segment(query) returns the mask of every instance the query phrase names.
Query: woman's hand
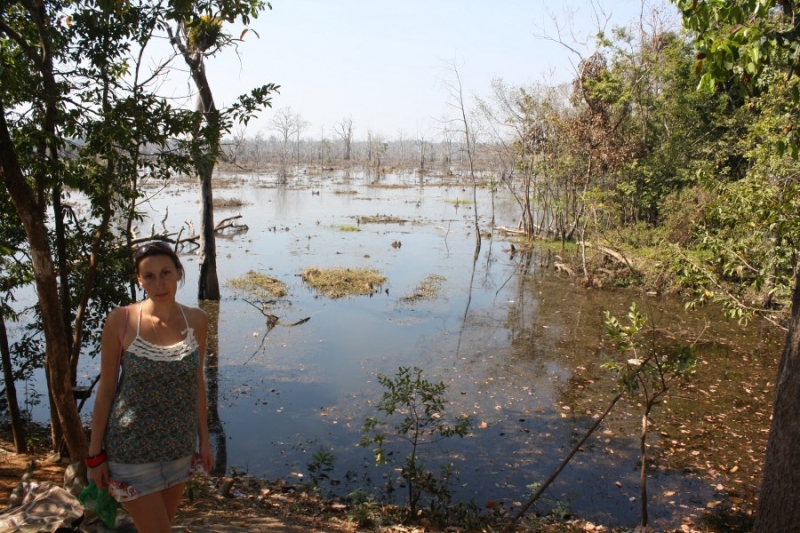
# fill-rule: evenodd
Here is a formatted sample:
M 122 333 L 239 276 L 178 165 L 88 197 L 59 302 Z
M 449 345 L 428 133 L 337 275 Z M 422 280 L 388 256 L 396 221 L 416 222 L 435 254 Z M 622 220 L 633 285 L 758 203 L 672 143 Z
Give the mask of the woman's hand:
M 207 441 L 204 443 L 201 442 L 199 452 L 202 460 L 202 464 L 205 472 L 210 473 L 214 466 L 214 458 L 213 453 L 211 449 L 210 443 Z
M 103 489 L 107 489 L 109 485 L 110 477 L 107 463 L 105 462 L 93 468 L 88 468 L 88 478 L 97 485 L 98 488 Z

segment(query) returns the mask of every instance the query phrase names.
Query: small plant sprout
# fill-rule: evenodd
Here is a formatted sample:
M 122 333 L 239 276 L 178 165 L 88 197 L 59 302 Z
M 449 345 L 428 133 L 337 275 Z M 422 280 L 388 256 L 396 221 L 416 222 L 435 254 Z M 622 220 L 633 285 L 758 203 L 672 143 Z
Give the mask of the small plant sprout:
M 319 448 L 314 452 L 311 462 L 307 463 L 307 467 L 312 486 L 318 489 L 320 482 L 330 480 L 330 474 L 334 468 L 335 458 L 334 454 L 329 451 Z

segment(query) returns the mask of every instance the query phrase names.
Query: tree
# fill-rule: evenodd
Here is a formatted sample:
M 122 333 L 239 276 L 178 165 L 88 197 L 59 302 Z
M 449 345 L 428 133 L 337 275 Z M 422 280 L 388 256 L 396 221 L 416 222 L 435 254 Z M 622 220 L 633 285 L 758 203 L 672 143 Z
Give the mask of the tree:
M 291 142 L 293 137 L 299 137 L 302 128 L 306 127 L 304 121 L 289 108 L 282 108 L 276 110 L 269 123 L 269 129 L 277 133 L 280 142 L 279 161 L 281 182 L 286 184 L 287 178 L 287 167 L 289 163 L 291 152 Z M 299 152 L 299 141 L 297 148 Z
M 696 342 L 686 346 L 668 347 L 666 343 L 658 342 L 657 337 L 661 332 L 655 327 L 644 329 L 648 319 L 636 309 L 636 304 L 632 303 L 627 314 L 628 324 L 622 323 L 608 311 L 604 311 L 604 322 L 607 335 L 615 348 L 614 352 L 607 354 L 603 368 L 609 369 L 617 375 L 619 388 L 631 395 L 638 394 L 638 404 L 642 406 L 641 427 L 639 438 L 640 450 L 640 496 L 641 526 L 646 527 L 648 523 L 648 503 L 647 480 L 648 457 L 647 452 L 647 438 L 652 410 L 659 403 L 662 396 L 666 395 L 672 382 L 694 372 L 696 360 L 692 349 Z
M 70 84 L 60 83 L 56 60 L 70 61 L 68 44 L 89 33 L 102 42 L 108 17 L 107 13 L 86 20 L 81 17 L 86 12 L 76 11 L 70 19 L 78 21 L 78 30 L 73 32 L 70 24 L 64 24 L 57 6 L 16 2 L 0 13 L 0 30 L 7 41 L 0 50 L 3 65 L 14 65 L 14 69 L 4 68 L 0 74 L 3 78 L 0 106 L 0 177 L 22 222 L 29 250 L 46 346 L 45 367 L 51 402 L 51 428 L 54 446 L 59 447 L 62 437 L 69 453 L 75 460 L 85 456 L 86 440 L 72 392 L 73 382 L 70 361 L 72 349 L 69 325 L 70 309 L 66 301 L 68 293 L 65 248 L 59 247 L 60 260 L 55 262 L 46 224 L 49 199 L 54 205 L 56 226 L 62 215 L 59 205 L 61 193 L 60 186 L 69 171 L 62 161 L 63 131 L 76 132 L 77 120 L 61 109 L 69 92 L 77 89 Z M 17 109 L 28 107 L 32 113 L 16 113 Z M 89 98 L 86 106 L 98 100 Z M 58 282 L 59 271 L 61 275 L 61 291 Z
M 342 139 L 344 146 L 344 152 L 343 157 L 344 161 L 350 161 L 351 155 L 353 136 L 353 121 L 351 117 L 346 117 L 337 124 L 334 125 L 334 132 Z
M 463 136 L 469 167 L 469 175 L 472 182 L 473 208 L 475 239 L 474 259 L 477 260 L 481 247 L 481 235 L 479 221 L 477 195 L 477 178 L 475 172 L 474 156 L 475 138 L 475 131 L 467 116 L 467 111 L 463 91 L 463 86 L 458 66 L 454 62 L 449 65 L 453 77 L 452 81 L 445 82 L 445 86 L 448 91 L 450 100 L 448 103 L 459 116 L 455 121 L 458 125 L 459 133 Z
M 492 132 L 500 162 L 500 179 L 519 206 L 521 212 L 518 227 L 528 239 L 547 233 L 544 221 L 534 221 L 534 201 L 543 200 L 537 203 L 540 212 L 546 212 L 550 203 L 542 197 L 537 182 L 540 173 L 536 171 L 537 161 L 543 161 L 550 153 L 545 148 L 545 140 L 558 140 L 561 136 L 547 128 L 557 123 L 558 112 L 554 102 L 559 100 L 556 90 L 541 85 L 528 88 L 508 88 L 501 78 L 492 81 L 492 101 L 479 100 L 478 105 Z M 515 175 L 521 182 L 521 192 L 515 185 Z
M 193 156 L 204 151 L 188 136 L 198 125 L 195 113 L 175 109 L 147 87 L 156 85 L 165 65 L 156 66 L 148 76 L 142 73 L 146 48 L 157 30 L 162 32 L 168 21 L 186 20 L 185 3 L 128 2 L 95 4 L 22 1 L 7 3 L 0 14 L 0 105 L 0 185 L 10 198 L 26 236 L 21 249 L 29 257 L 38 304 L 36 310 L 45 349 L 44 365 L 50 399 L 52 444 L 59 449 L 63 443 L 71 458 L 79 461 L 86 453 L 85 436 L 73 393 L 79 356 L 87 350 L 96 354 L 100 325 L 109 308 L 129 300 L 124 291 L 130 263 L 129 246 L 139 176 L 164 178 L 188 172 Z M 223 115 L 222 124 L 227 127 L 233 119 L 246 121 L 274 87 L 270 86 L 244 96 Z M 61 204 L 69 190 L 80 191 L 88 200 L 90 211 L 81 218 Z M 108 231 L 117 212 L 130 215 L 121 236 Z M 219 11 L 226 15 L 238 4 L 224 2 Z M 53 235 L 47 230 L 53 220 Z
M 221 140 L 224 134 L 232 129 L 231 117 L 235 116 L 246 123 L 258 107 L 271 106 L 270 93 L 278 89 L 274 84 L 265 85 L 240 98 L 231 108 L 221 111 L 216 107 L 205 69 L 205 59 L 214 55 L 235 40 L 222 30 L 224 23 L 232 23 L 239 20 L 247 26 L 251 17 L 256 18 L 266 5 L 271 9 L 271 5 L 260 0 L 219 1 L 203 2 L 186 6 L 190 10 L 176 13 L 176 29 L 169 28 L 170 41 L 179 51 L 188 66 L 198 93 L 198 113 L 200 117 L 194 135 L 200 143 L 195 145 L 193 160 L 201 188 L 201 203 L 200 246 L 198 292 L 198 299 L 220 300 L 220 293 L 216 262 L 215 229 L 213 213 L 213 196 L 212 181 L 215 165 L 222 153 Z M 244 30 L 242 37 L 249 31 Z
M 380 133 L 375 133 L 371 130 L 368 130 L 367 135 L 367 163 L 369 167 L 374 167 L 379 174 L 382 172 L 383 157 L 386 153 L 388 148 L 388 144 Z
M 784 69 L 789 77 L 793 73 L 800 46 L 798 35 L 800 20 L 795 3 L 778 0 L 738 0 L 730 2 L 698 2 L 694 0 L 673 0 L 682 11 L 684 25 L 696 34 L 697 69 L 705 69 L 700 87 L 711 90 L 719 86 L 739 86 L 751 94 L 766 90 L 771 77 L 764 74 L 772 69 Z M 773 412 L 755 527 L 755 532 L 794 531 L 800 521 L 800 507 L 796 506 L 800 484 L 800 404 L 800 278 L 795 264 L 794 291 L 790 324 L 778 369 Z M 783 130 L 785 137 L 776 143 L 777 152 L 790 151 L 796 158 L 798 149 L 794 128 L 798 115 L 799 90 L 795 87 L 791 99 L 793 105 L 783 125 L 772 125 Z

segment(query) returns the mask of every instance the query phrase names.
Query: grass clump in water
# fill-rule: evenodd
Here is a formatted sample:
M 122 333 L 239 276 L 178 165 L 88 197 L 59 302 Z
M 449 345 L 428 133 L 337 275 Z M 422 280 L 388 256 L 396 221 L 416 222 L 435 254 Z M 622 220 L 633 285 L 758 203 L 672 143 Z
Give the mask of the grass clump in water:
M 360 228 L 356 226 L 350 225 L 342 225 L 338 226 L 339 231 L 348 232 L 359 232 Z
M 434 299 L 440 291 L 442 282 L 447 278 L 436 274 L 428 276 L 417 286 L 412 294 L 401 297 L 401 301 L 410 302 L 426 299 Z
M 407 220 L 402 218 L 389 215 L 376 215 L 372 216 L 361 216 L 357 217 L 358 224 L 404 224 Z
M 257 297 L 267 297 L 280 298 L 286 296 L 287 292 L 285 284 L 276 279 L 261 273 L 251 270 L 246 273 L 241 277 L 228 280 L 225 284 L 228 287 L 238 291 L 245 292 Z
M 216 208 L 229 209 L 236 208 L 240 208 L 248 204 L 243 199 L 239 198 L 214 198 L 213 202 L 213 206 Z
M 350 295 L 370 295 L 377 291 L 387 278 L 376 271 L 368 269 L 340 268 L 323 269 L 316 267 L 308 267 L 301 272 L 302 279 L 310 286 L 320 293 L 334 299 Z

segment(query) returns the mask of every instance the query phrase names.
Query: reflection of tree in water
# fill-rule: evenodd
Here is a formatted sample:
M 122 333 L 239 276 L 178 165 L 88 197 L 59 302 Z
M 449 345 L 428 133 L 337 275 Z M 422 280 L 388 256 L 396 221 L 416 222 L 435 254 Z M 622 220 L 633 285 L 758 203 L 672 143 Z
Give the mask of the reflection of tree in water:
M 533 269 L 534 260 L 538 258 L 540 263 L 544 260 L 540 251 L 529 245 L 516 250 L 512 245 L 509 259 L 517 264 L 516 270 L 511 273 L 508 281 L 513 281 L 516 285 L 514 292 L 514 304 L 510 307 L 505 326 L 509 331 L 511 336 L 512 358 L 522 357 L 536 360 L 544 344 L 537 341 L 542 334 L 541 327 L 537 328 L 540 310 L 541 298 L 531 287 L 532 283 L 540 281 L 544 268 Z M 530 296 L 532 301 L 528 302 Z
M 210 440 L 215 452 L 215 462 L 213 473 L 218 474 L 225 474 L 227 467 L 227 457 L 226 438 L 224 428 L 219 416 L 218 403 L 218 397 L 219 385 L 218 381 L 219 355 L 219 301 L 202 300 L 199 305 L 208 315 L 208 333 L 206 351 L 205 377 L 207 385 L 208 423 Z

